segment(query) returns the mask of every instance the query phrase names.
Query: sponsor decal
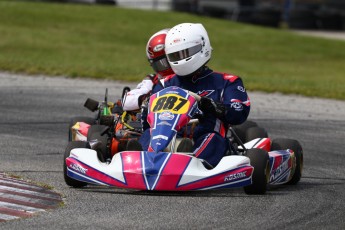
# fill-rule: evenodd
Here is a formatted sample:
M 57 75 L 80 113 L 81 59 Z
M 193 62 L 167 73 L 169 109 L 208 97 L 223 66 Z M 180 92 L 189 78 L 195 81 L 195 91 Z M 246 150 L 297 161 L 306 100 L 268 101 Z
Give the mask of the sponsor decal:
M 289 160 L 284 161 L 280 166 L 278 166 L 274 171 L 273 169 L 272 174 L 270 180 L 271 181 L 275 180 L 277 178 L 287 170 L 289 169 Z
M 242 111 L 243 109 L 243 105 L 239 102 L 232 102 L 230 105 L 231 108 L 235 109 L 235 111 Z
M 158 52 L 164 49 L 164 44 L 159 44 L 157 45 L 153 48 L 154 53 L 155 52 Z
M 242 92 L 245 92 L 246 91 L 244 87 L 240 86 L 238 86 L 237 89 Z
M 164 121 L 169 120 L 173 120 L 175 116 L 175 115 L 170 112 L 163 112 L 159 115 L 159 119 Z
M 174 40 L 173 38 L 173 43 L 179 43 L 181 40 L 181 38 L 175 38 Z
M 163 135 L 156 135 L 158 136 L 153 136 L 152 139 L 153 140 L 157 139 L 161 139 L 168 140 L 168 137 Z
M 86 174 L 88 170 L 89 169 L 84 168 L 81 166 L 77 164 L 71 163 L 69 167 L 81 173 Z
M 179 92 L 175 91 L 170 91 L 166 92 L 166 94 L 179 94 Z
M 156 125 L 161 125 L 172 126 L 169 122 L 165 121 L 163 121 L 159 123 Z
M 198 91 L 197 94 L 202 97 L 205 97 L 210 95 L 216 90 L 204 90 L 202 91 Z
M 248 171 L 243 171 L 245 172 L 241 172 L 233 174 L 228 175 L 224 177 L 224 181 L 226 182 L 227 181 L 231 181 L 236 179 L 240 179 L 245 177 L 247 176 L 246 173 Z

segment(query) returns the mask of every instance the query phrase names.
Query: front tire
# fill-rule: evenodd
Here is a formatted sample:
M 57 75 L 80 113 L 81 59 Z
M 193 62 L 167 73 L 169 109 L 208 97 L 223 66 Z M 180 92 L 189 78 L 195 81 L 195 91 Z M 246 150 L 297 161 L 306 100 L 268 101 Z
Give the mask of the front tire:
M 296 159 L 296 166 L 295 171 L 292 178 L 291 179 L 287 184 L 293 185 L 298 183 L 300 180 L 302 176 L 303 164 L 303 150 L 301 145 L 297 140 L 280 138 L 281 139 L 275 139 L 272 141 L 271 150 L 283 150 L 290 149 L 294 151 Z
M 254 167 L 254 171 L 252 177 L 252 184 L 248 186 L 245 186 L 244 189 L 245 193 L 250 194 L 265 194 L 267 190 L 267 185 L 269 181 L 269 176 L 270 172 L 269 165 L 269 159 L 268 152 L 262 149 L 251 149 L 247 150 L 247 156 L 250 160 L 250 164 Z
M 73 142 L 69 142 L 65 150 L 64 156 L 64 160 L 63 167 L 64 177 L 65 183 L 69 186 L 77 188 L 85 187 L 87 184 L 87 183 L 79 181 L 69 177 L 67 174 L 67 171 L 66 158 L 70 156 L 70 153 L 72 149 L 79 148 L 90 148 L 88 143 L 87 142 L 77 141 L 71 141 Z

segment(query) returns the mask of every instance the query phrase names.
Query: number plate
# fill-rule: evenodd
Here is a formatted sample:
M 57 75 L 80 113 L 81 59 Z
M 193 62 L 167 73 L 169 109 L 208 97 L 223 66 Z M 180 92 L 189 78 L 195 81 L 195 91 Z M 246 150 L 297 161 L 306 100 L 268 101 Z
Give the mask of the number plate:
M 165 94 L 165 95 L 155 98 L 151 105 L 150 111 L 154 113 L 160 113 L 166 111 L 168 111 L 175 114 L 183 114 L 187 112 L 189 107 L 190 103 L 187 99 L 175 94 Z

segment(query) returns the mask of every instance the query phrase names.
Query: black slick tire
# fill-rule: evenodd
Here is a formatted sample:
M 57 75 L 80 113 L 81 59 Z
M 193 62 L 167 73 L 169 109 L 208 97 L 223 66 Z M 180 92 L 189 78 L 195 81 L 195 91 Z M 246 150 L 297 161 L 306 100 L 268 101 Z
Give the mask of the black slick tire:
M 254 171 L 252 177 L 252 184 L 244 187 L 244 190 L 246 194 L 265 194 L 267 189 L 267 185 L 269 181 L 269 175 L 270 171 L 269 166 L 269 159 L 268 152 L 262 149 L 249 149 L 247 152 L 247 156 L 250 160 L 250 164 L 254 167 Z
M 251 127 L 247 129 L 245 133 L 245 141 L 244 143 L 248 142 L 257 138 L 267 138 L 268 136 L 267 132 L 264 128 L 260 127 Z
M 245 143 L 246 132 L 247 130 L 248 129 L 252 127 L 256 127 L 258 126 L 256 122 L 250 120 L 246 120 L 245 122 L 239 125 L 236 125 L 232 127 L 235 132 L 242 142 Z
M 90 148 L 88 143 L 87 142 L 75 141 L 71 141 L 73 142 L 69 142 L 65 150 L 64 154 L 64 158 L 63 167 L 64 177 L 65 183 L 69 186 L 77 188 L 85 187 L 87 184 L 87 183 L 70 178 L 67 174 L 67 171 L 66 158 L 69 157 L 70 153 L 71 150 L 77 148 Z

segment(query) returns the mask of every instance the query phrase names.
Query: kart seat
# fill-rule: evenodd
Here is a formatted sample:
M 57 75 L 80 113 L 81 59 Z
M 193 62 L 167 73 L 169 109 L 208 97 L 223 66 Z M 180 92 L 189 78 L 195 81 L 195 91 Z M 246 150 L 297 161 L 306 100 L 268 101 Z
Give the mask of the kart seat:
M 172 149 L 172 142 L 170 142 L 168 146 L 162 151 L 166 152 L 170 152 L 170 151 L 174 152 L 183 153 L 189 155 L 193 155 L 193 142 L 191 139 L 187 138 L 176 138 L 173 150 Z
M 180 142 L 177 146 L 178 146 L 176 150 L 176 152 L 180 152 L 191 153 L 193 152 L 193 143 L 191 139 L 187 138 L 180 138 L 176 140 Z

